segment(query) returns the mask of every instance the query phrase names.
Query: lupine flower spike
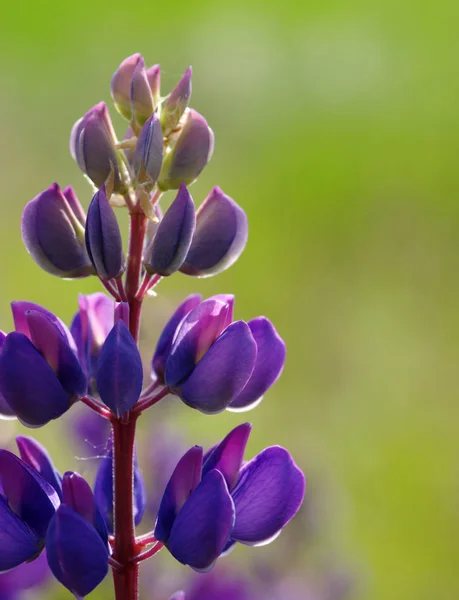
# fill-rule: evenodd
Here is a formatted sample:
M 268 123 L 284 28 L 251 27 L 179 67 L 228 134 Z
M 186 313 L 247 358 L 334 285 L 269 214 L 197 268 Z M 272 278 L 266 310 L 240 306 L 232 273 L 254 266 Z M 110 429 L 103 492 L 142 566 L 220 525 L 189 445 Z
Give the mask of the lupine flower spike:
M 248 240 L 247 216 L 239 204 L 217 186 L 196 206 L 191 187 L 212 158 L 215 136 L 205 117 L 190 107 L 193 70 L 189 67 L 172 90 L 160 90 L 160 65 L 147 66 L 139 53 L 122 60 L 111 80 L 111 92 L 117 111 L 128 121 L 118 139 L 106 104 L 100 101 L 75 123 L 70 135 L 70 153 L 90 184 L 81 204 L 71 186 L 62 190 L 56 182 L 25 205 L 21 227 L 23 241 L 33 260 L 47 273 L 67 280 L 95 275 L 106 291 L 78 297 L 78 310 L 70 326 L 42 306 L 26 301 L 12 302 L 14 332 L 0 332 L 0 419 L 15 419 L 32 429 L 60 418 L 79 402 L 81 407 L 70 411 L 66 426 L 92 446 L 100 460 L 93 487 L 78 473 L 68 470 L 62 477 L 45 448 L 31 437 L 20 434 L 16 440 L 20 457 L 5 449 L 0 451 L 0 572 L 46 561 L 53 576 L 79 600 L 101 585 L 111 567 L 116 600 L 139 600 L 138 566 L 165 547 L 178 562 L 205 573 L 238 543 L 252 546 L 271 542 L 296 514 L 303 500 L 306 479 L 285 448 L 270 446 L 245 463 L 244 454 L 251 428 L 248 422 L 238 426 L 206 453 L 200 445 L 192 446 L 173 467 L 182 451 L 165 427 L 146 434 L 156 455 L 146 459 L 136 436 L 136 423 L 145 412 L 169 395 L 180 399 L 185 405 L 206 414 L 253 409 L 279 377 L 285 363 L 285 344 L 269 319 L 262 316 L 246 321 L 235 317 L 235 297 L 220 293 L 204 300 L 200 294 L 190 294 L 172 313 L 157 341 L 147 378 L 139 349 L 143 301 L 164 278 L 180 273 L 196 278 L 213 276 L 232 266 L 241 255 Z M 145 513 L 154 516 L 154 530 L 139 536 L 135 531 Z M 129 235 L 124 237 L 118 217 L 120 208 L 130 215 Z M 206 592 L 186 589 L 186 598 L 204 600 Z M 168 206 L 161 205 L 163 192 L 174 190 Z M 185 600 L 185 592 L 177 591 L 170 600 Z M 149 493 L 148 482 L 156 481 L 156 489 Z

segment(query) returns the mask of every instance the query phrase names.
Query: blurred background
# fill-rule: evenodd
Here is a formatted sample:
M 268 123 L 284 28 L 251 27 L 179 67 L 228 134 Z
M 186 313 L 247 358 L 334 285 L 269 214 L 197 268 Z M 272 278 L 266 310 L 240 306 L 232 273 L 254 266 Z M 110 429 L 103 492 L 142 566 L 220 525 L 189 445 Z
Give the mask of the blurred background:
M 200 281 L 181 275 L 161 283 L 158 298 L 149 300 L 142 328 L 142 345 L 147 364 L 159 330 L 177 302 L 190 293 L 236 293 L 236 318 L 249 319 L 262 313 L 272 319 L 289 347 L 284 375 L 252 414 L 206 417 L 176 402 L 167 415 L 168 423 L 185 438 L 187 444 L 212 444 L 246 417 L 254 424 L 249 456 L 274 443 L 287 446 L 308 477 L 307 526 L 291 524 L 275 545 L 253 550 L 238 548 L 228 560 L 244 567 L 246 560 L 289 561 L 293 576 L 322 581 L 335 568 L 351 581 L 351 600 L 452 600 L 459 597 L 458 560 L 459 520 L 457 506 L 459 493 L 457 380 L 459 353 L 459 76 L 458 6 L 453 0 L 440 0 L 436 3 L 340 1 L 181 1 L 166 3 L 81 0 L 76 3 L 16 0 L 3 6 L 0 24 L 0 174 L 0 329 L 11 329 L 10 300 L 25 299 L 40 303 L 69 321 L 76 309 L 77 294 L 100 290 L 96 279 L 68 283 L 41 272 L 23 248 L 18 229 L 23 205 L 54 181 L 74 187 L 86 208 L 92 193 L 68 153 L 68 138 L 73 122 L 100 100 L 110 101 L 109 84 L 112 73 L 125 56 L 141 51 L 148 64 L 162 63 L 162 92 L 172 89 L 189 63 L 194 66 L 192 106 L 204 114 L 216 134 L 215 156 L 191 191 L 198 204 L 217 183 L 248 211 L 250 238 L 244 255 L 230 270 L 215 278 Z M 56 423 L 38 431 L 36 436 L 49 447 L 62 471 L 79 456 L 62 425 Z M 0 437 L 7 442 L 21 427 L 2 422 Z M 65 590 L 52 587 L 45 598 L 70 598 Z M 126 127 L 113 108 L 112 117 L 120 137 Z M 300 584 L 293 599 L 309 598 L 305 584 Z M 111 598 L 109 585 L 90 598 Z M 145 421 L 142 434 L 148 440 L 153 417 Z M 174 586 L 152 600 L 168 599 Z

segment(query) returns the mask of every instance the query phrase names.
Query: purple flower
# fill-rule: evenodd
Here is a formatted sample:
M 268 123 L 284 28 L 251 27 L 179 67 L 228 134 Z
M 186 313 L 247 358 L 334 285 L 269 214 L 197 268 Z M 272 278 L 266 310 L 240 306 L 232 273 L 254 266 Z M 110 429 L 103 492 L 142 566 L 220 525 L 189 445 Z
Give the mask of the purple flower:
M 223 193 L 220 188 L 215 187 L 199 208 L 196 215 L 196 228 L 190 248 L 185 260 L 180 270 L 185 274 L 200 277 L 208 277 L 219 273 L 230 267 L 240 256 L 246 245 L 248 236 L 248 227 L 246 214 L 233 199 Z
M 192 86 L 191 82 L 192 76 L 192 69 L 190 66 L 185 72 L 177 85 L 167 97 L 164 101 L 161 107 L 161 121 L 165 135 L 169 135 L 178 125 L 181 118 L 188 106 L 191 96 Z
M 115 323 L 104 344 L 100 353 L 96 381 L 99 394 L 103 401 L 119 418 L 135 405 L 141 393 L 143 380 L 143 370 L 139 351 L 135 342 L 124 322 L 120 320 Z
M 285 359 L 285 346 L 271 322 L 262 316 L 248 322 L 238 321 L 231 323 L 232 319 L 234 298 L 227 296 L 216 296 L 196 305 L 197 299 L 193 299 L 188 307 L 188 301 L 181 306 L 163 331 L 153 361 L 154 370 L 158 369 L 157 376 L 164 379 L 171 392 L 179 396 L 188 405 L 210 415 L 228 408 L 235 410 L 246 410 L 255 406 L 281 373 Z
M 125 267 L 125 260 L 123 252 L 121 234 L 118 222 L 106 194 L 104 184 L 101 188 L 94 196 L 89 207 L 85 233 L 86 247 L 91 261 L 98 276 L 104 280 L 120 277 L 124 271 Z
M 144 124 L 138 138 L 133 158 L 133 170 L 139 183 L 146 183 L 152 187 L 156 182 L 159 176 L 161 169 L 163 157 L 163 138 L 161 125 L 155 113 Z
M 159 93 L 160 71 L 158 64 L 146 70 L 144 60 L 140 54 L 136 53 L 122 61 L 112 78 L 111 83 L 111 91 L 116 107 L 122 116 L 131 121 L 133 114 L 141 121 L 143 116 L 143 121 L 152 114 L 159 101 Z
M 248 545 L 258 545 L 272 541 L 297 512 L 303 500 L 305 489 L 304 476 L 284 447 L 273 446 L 264 450 L 247 463 L 243 464 L 243 455 L 250 431 L 250 424 L 244 424 L 237 427 L 219 444 L 203 456 L 201 448 L 196 446 L 188 451 L 179 462 L 167 486 L 161 503 L 155 528 L 155 537 L 167 546 L 172 555 L 180 562 L 189 565 L 196 570 L 209 570 L 222 552 L 226 551 L 238 542 Z
M 115 305 L 114 301 L 103 293 L 96 293 L 88 295 L 80 295 L 78 300 L 79 310 L 74 317 L 71 326 L 71 333 L 75 341 L 77 348 L 79 361 L 87 377 L 89 390 L 91 392 L 95 391 L 95 379 L 100 352 L 105 341 L 114 324 L 114 315 Z
M 49 523 L 60 503 L 58 495 L 54 488 L 33 469 L 15 455 L 5 450 L 0 450 L 0 572 L 11 569 L 38 556 L 43 548 L 44 540 Z
M 113 533 L 114 529 L 113 514 L 113 449 L 112 438 L 110 437 L 107 443 L 107 452 L 100 462 L 97 473 L 94 486 L 94 495 L 98 506 L 103 516 L 109 533 Z M 143 476 L 138 464 L 137 454 L 134 455 L 134 490 L 133 495 L 134 517 L 135 525 L 139 525 L 143 517 L 147 501 L 144 481 Z
M 101 102 L 90 110 L 79 120 L 73 126 L 70 138 L 70 153 L 84 174 L 88 176 L 99 189 L 105 184 L 111 173 L 113 173 L 113 189 L 120 192 L 122 185 L 118 163 L 118 157 L 116 147 L 117 140 L 106 104 Z
M 158 186 L 161 190 L 178 189 L 181 183 L 190 184 L 196 179 L 210 160 L 214 150 L 214 135 L 203 116 L 192 109 L 188 109 L 185 121 L 175 142 L 164 159 Z
M 33 438 L 25 436 L 17 436 L 16 441 L 22 461 L 28 465 L 33 469 L 46 481 L 55 489 L 61 501 L 62 499 L 62 477 L 55 467 L 49 454 L 46 449 Z
M 84 231 L 86 216 L 72 188 L 68 187 L 62 192 L 59 185 L 55 183 L 28 203 L 24 209 L 21 223 L 22 239 L 27 250 L 37 264 L 48 273 L 65 278 L 74 278 L 85 277 L 94 273 L 92 265 L 87 253 L 84 241 Z
M 144 267 L 151 274 L 159 274 L 163 276 L 169 276 L 178 270 L 182 265 L 188 253 L 195 229 L 196 221 L 194 203 L 185 185 L 182 183 L 174 200 L 162 219 L 154 236 L 146 252 Z
M 23 597 L 23 591 L 34 588 L 38 588 L 44 584 L 51 574 L 47 561 L 45 552 L 29 563 L 24 563 L 5 573 L 0 573 L 0 596 L 1 600 L 18 600 Z
M 132 76 L 130 92 L 130 96 L 133 115 L 139 124 L 144 124 L 148 118 L 152 115 L 155 107 L 152 93 L 149 81 L 145 67 L 144 59 L 140 56 L 137 61 Z
M 86 392 L 86 378 L 70 342 L 71 336 L 56 317 L 40 307 L 27 303 L 13 303 L 13 314 L 17 331 L 8 334 L 0 351 L 0 393 L 22 423 L 30 427 L 39 427 L 64 414 L 77 399 Z
M 55 577 L 77 597 L 83 597 L 89 594 L 105 577 L 108 571 L 108 561 L 109 555 L 108 536 L 104 521 L 100 513 L 91 490 L 89 486 L 82 477 L 75 473 L 69 472 L 64 475 L 63 484 L 63 503 L 59 507 L 50 521 L 46 536 L 46 551 L 49 565 Z
M 15 419 L 16 417 L 15 413 L 11 407 L 10 407 L 0 391 L 0 419 L 4 420 L 8 420 Z M 0 331 L 0 354 L 3 345 L 6 338 L 6 334 L 2 331 Z

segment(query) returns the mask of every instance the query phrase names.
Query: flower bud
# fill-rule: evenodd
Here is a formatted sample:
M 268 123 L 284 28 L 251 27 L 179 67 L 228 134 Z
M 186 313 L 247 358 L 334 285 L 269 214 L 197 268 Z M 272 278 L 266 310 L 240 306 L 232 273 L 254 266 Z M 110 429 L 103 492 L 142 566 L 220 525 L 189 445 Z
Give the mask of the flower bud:
M 11 420 L 16 418 L 15 412 L 9 405 L 5 399 L 0 392 L 0 420 Z M 2 331 L 0 331 L 0 353 L 2 348 L 2 347 L 6 338 L 6 334 Z
M 154 106 L 152 93 L 146 71 L 144 59 L 140 57 L 137 62 L 132 77 L 130 93 L 133 115 L 137 122 L 141 125 L 153 114 Z
M 214 135 L 203 116 L 190 108 L 185 122 L 174 145 L 164 159 L 158 185 L 161 190 L 178 189 L 181 183 L 190 184 L 196 179 L 210 160 L 213 152 L 214 142 Z
M 111 82 L 111 93 L 116 107 L 122 116 L 129 120 L 132 118 L 131 93 L 131 87 L 133 75 L 137 65 L 142 58 L 140 54 L 136 53 L 126 58 L 119 66 L 113 75 Z
M 62 477 L 55 467 L 49 454 L 46 449 L 33 438 L 25 436 L 16 436 L 16 442 L 22 461 L 32 468 L 46 481 L 55 489 L 62 501 Z
M 144 264 L 146 271 L 151 274 L 159 274 L 163 276 L 169 276 L 180 268 L 188 252 L 195 228 L 195 210 L 193 201 L 185 185 L 182 184 L 174 201 L 166 212 L 146 253 Z
M 120 176 L 117 151 L 115 146 L 117 142 L 116 137 L 106 104 L 101 102 L 87 112 L 73 127 L 70 138 L 70 153 L 81 169 L 98 188 L 102 187 L 113 171 L 113 191 L 120 191 L 122 184 Z
M 71 187 L 66 188 L 63 193 L 56 183 L 28 203 L 23 212 L 21 224 L 21 229 L 23 241 L 27 250 L 37 264 L 48 273 L 65 278 L 73 278 L 84 277 L 94 273 L 84 242 L 84 227 L 86 218 L 83 210 Z
M 94 196 L 89 207 L 85 233 L 86 241 L 86 246 L 90 259 L 98 275 L 101 279 L 106 280 L 119 277 L 124 272 L 125 266 L 125 260 L 122 247 L 122 241 L 120 229 L 114 211 L 109 202 L 105 190 L 105 186 L 103 186 Z
M 144 124 L 138 138 L 133 159 L 133 167 L 137 180 L 141 183 L 147 183 L 152 186 L 156 183 L 161 171 L 163 156 L 163 138 L 161 125 L 156 115 L 154 113 Z
M 189 104 L 192 88 L 192 69 L 190 66 L 185 72 L 177 85 L 167 97 L 164 102 L 161 108 L 161 121 L 165 135 L 169 135 L 177 126 L 181 118 Z
M 248 227 L 246 214 L 238 204 L 228 196 L 224 194 L 220 188 L 215 187 L 197 211 L 196 218 L 196 230 L 186 259 L 180 270 L 187 275 L 202 277 L 211 276 L 221 272 L 231 266 L 240 256 L 246 244 L 248 236 Z
M 148 68 L 146 72 L 151 91 L 153 98 L 155 108 L 158 106 L 160 99 L 160 65 L 158 64 Z

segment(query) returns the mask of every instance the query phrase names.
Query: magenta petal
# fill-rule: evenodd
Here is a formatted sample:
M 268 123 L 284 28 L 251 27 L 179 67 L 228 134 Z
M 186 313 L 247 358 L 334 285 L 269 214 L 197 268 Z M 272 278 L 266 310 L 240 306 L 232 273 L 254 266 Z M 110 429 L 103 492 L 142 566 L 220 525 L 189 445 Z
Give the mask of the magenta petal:
M 108 549 L 93 526 L 69 507 L 65 505 L 61 505 L 50 523 L 46 536 L 46 550 L 49 565 L 55 577 L 77 597 L 84 597 L 99 585 L 108 573 Z
M 106 340 L 100 354 L 97 378 L 97 387 L 102 401 L 119 417 L 132 408 L 139 398 L 142 389 L 143 373 L 141 359 L 137 346 L 131 334 L 123 321 L 117 321 Z
M 167 543 L 176 516 L 193 491 L 198 485 L 201 479 L 202 467 L 202 460 L 203 452 L 202 447 L 194 446 L 180 459 L 168 483 L 161 502 L 154 533 L 156 538 L 163 543 Z
M 305 490 L 305 479 L 303 474 L 297 466 L 288 451 L 277 445 L 264 450 L 242 468 L 239 481 L 232 493 L 236 509 L 236 521 L 231 537 L 235 540 L 250 545 L 258 544 L 273 537 L 292 519 L 299 509 L 303 501 Z
M 242 391 L 231 403 L 230 410 L 242 409 L 247 410 L 261 399 L 263 395 L 275 382 L 279 377 L 281 373 L 285 362 L 286 350 L 285 344 L 270 321 L 264 317 L 259 317 L 248 322 L 248 325 L 257 344 L 257 358 L 254 371 L 247 384 Z
M 223 476 L 219 471 L 213 470 L 208 473 L 193 492 L 180 511 L 173 525 L 168 545 L 171 554 L 180 562 L 188 565 L 197 570 L 207 570 L 211 568 L 227 543 L 234 524 L 234 505 Z
M 166 364 L 165 382 L 170 386 L 175 386 L 190 375 L 198 362 L 215 341 L 226 326 L 228 321 L 228 315 L 232 308 L 230 304 L 210 298 L 202 302 L 185 316 L 176 334 L 170 354 Z
M 76 351 L 76 346 L 72 335 L 65 323 L 51 312 L 40 305 L 27 301 L 13 301 L 11 304 L 11 308 L 15 329 L 19 333 L 23 334 L 31 340 L 31 335 L 29 325 L 27 319 L 27 313 L 30 311 L 36 311 L 46 316 L 58 327 L 72 349 Z
M 251 424 L 245 423 L 238 426 L 229 433 L 220 444 L 217 445 L 206 457 L 203 467 L 203 476 L 214 468 L 220 471 L 223 475 L 230 491 L 234 488 L 238 480 L 240 470 L 242 465 L 245 450 L 251 430 Z
M 207 414 L 213 414 L 223 411 L 240 392 L 249 380 L 254 368 L 257 352 L 256 344 L 247 324 L 242 321 L 237 321 L 228 327 L 204 355 L 188 379 L 178 387 L 175 391 L 187 405 Z

